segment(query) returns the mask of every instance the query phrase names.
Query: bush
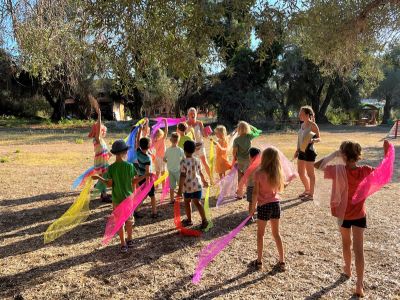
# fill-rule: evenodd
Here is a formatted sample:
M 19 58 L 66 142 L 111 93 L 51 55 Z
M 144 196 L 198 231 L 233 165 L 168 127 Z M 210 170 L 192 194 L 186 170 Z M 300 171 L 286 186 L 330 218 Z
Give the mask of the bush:
M 351 121 L 352 117 L 352 116 L 351 112 L 343 110 L 342 108 L 329 108 L 326 114 L 327 117 L 329 121 L 330 122 L 335 125 L 347 124 Z
M 36 95 L 30 98 L 12 98 L 8 95 L 3 95 L 3 97 L 0 97 L 0 110 L 8 115 L 12 115 L 22 117 L 36 117 L 47 118 L 52 114 L 52 109 L 48 102 L 42 97 Z

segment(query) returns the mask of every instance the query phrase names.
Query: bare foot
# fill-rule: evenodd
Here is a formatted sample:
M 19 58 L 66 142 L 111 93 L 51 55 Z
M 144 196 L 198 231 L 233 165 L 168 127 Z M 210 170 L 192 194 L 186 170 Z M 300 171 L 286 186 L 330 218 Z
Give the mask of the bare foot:
M 365 296 L 363 286 L 363 284 L 358 284 L 356 285 L 355 296 L 359 298 L 363 298 Z

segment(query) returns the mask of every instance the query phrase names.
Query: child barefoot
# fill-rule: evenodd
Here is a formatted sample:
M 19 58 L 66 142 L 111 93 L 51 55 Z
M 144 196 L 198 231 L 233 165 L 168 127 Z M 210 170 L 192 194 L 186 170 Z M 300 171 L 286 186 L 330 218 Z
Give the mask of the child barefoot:
M 192 141 L 186 141 L 184 145 L 184 150 L 186 158 L 181 161 L 180 168 L 180 176 L 179 185 L 178 196 L 182 196 L 182 191 L 184 192 L 184 196 L 185 208 L 187 219 L 181 223 L 185 226 L 189 226 L 193 225 L 191 218 L 191 201 L 193 201 L 197 208 L 201 216 L 202 222 L 200 229 L 204 229 L 208 227 L 208 222 L 206 218 L 204 209 L 200 202 L 202 194 L 202 182 L 204 187 L 208 187 L 208 183 L 207 183 L 201 170 L 201 166 L 199 158 L 192 157 L 196 149 L 196 144 Z
M 341 145 L 339 150 L 314 164 L 315 168 L 324 169 L 324 178 L 329 179 L 333 179 L 331 199 L 331 204 L 338 200 L 340 204 L 336 206 L 331 205 L 331 209 L 332 215 L 338 217 L 338 224 L 339 222 L 342 240 L 344 267 L 343 271 L 347 277 L 351 277 L 351 244 L 352 244 L 355 257 L 355 262 L 357 278 L 355 293 L 357 297 L 364 297 L 363 283 L 364 271 L 364 252 L 363 247 L 364 235 L 364 231 L 367 227 L 366 220 L 366 213 L 365 200 L 355 204 L 351 202 L 358 185 L 375 169 L 366 165 L 358 166 L 357 162 L 361 157 L 361 148 L 360 144 L 350 141 L 344 141 Z M 338 166 L 334 165 L 324 166 L 331 160 L 337 156 L 341 156 L 346 164 L 343 175 L 338 170 Z M 347 196 L 342 199 L 334 199 L 338 193 L 335 192 L 340 189 L 347 191 Z M 390 144 L 386 141 L 384 143 L 384 153 L 387 153 Z M 341 185 L 347 184 L 344 189 Z M 340 184 L 344 179 L 344 183 Z M 340 176 L 344 178 L 338 178 Z
M 254 214 L 257 205 L 257 247 L 258 257 L 254 264 L 258 270 L 262 270 L 263 266 L 262 260 L 263 252 L 263 247 L 265 228 L 268 220 L 270 222 L 272 235 L 275 241 L 279 255 L 279 261 L 277 266 L 280 271 L 285 271 L 285 265 L 284 250 L 281 237 L 279 233 L 280 205 L 278 193 L 284 189 L 284 177 L 277 150 L 272 148 L 268 148 L 263 151 L 260 167 L 254 174 L 254 188 L 250 214 Z
M 238 181 L 239 183 L 242 177 L 249 165 L 249 150 L 251 147 L 251 142 L 254 137 L 251 133 L 251 125 L 241 120 L 238 124 L 237 129 L 238 137 L 236 137 L 233 143 L 233 153 L 234 162 L 236 162 L 238 167 Z M 243 191 L 238 191 L 238 196 L 239 198 Z
M 155 151 L 155 160 L 154 160 L 156 176 L 158 178 L 161 174 L 165 172 L 165 164 L 163 158 L 164 160 L 165 150 L 165 142 L 167 138 L 168 134 L 168 125 L 166 119 L 164 119 L 164 121 L 165 125 L 164 130 L 158 129 L 155 134 L 153 141 L 153 147 Z M 164 182 L 163 185 L 164 187 Z
M 136 168 L 139 176 L 144 176 L 146 177 L 139 182 L 139 186 L 146 183 L 149 178 L 151 174 L 152 170 L 151 156 L 148 152 L 151 146 L 151 142 L 148 137 L 144 137 L 139 140 L 139 147 L 137 150 L 137 159 Z M 157 212 L 154 184 L 148 195 L 151 199 L 152 212 L 151 217 L 156 218 L 159 216 Z M 141 127 L 139 130 L 139 134 L 140 136 Z
M 135 180 L 136 171 L 133 165 L 126 161 L 128 147 L 124 141 L 125 140 L 118 140 L 113 143 L 111 151 L 116 157 L 115 162 L 109 166 L 108 171 L 106 174 L 106 179 L 98 175 L 93 176 L 94 179 L 98 179 L 104 183 L 109 187 L 112 187 L 112 203 L 114 209 L 126 198 L 133 193 L 133 184 Z M 121 252 L 126 253 L 129 248 L 133 247 L 132 234 L 132 227 L 134 223 L 134 219 L 132 215 L 125 223 L 127 234 L 127 239 L 125 239 L 124 230 L 124 226 L 118 231 L 121 245 Z
M 254 175 L 255 171 L 251 173 L 248 178 L 246 192 L 246 199 L 248 202 L 248 208 L 249 214 L 251 211 L 252 203 L 254 187 Z M 250 165 L 260 154 L 260 149 L 252 147 L 249 151 L 249 155 Z M 255 217 L 253 216 L 252 215 L 251 221 L 253 222 L 255 221 Z
M 177 132 L 172 133 L 170 138 L 171 146 L 165 151 L 164 160 L 167 164 L 167 168 L 169 173 L 170 185 L 170 197 L 171 203 L 174 203 L 174 191 L 179 180 L 180 174 L 180 165 L 181 161 L 185 158 L 183 149 L 177 146 L 179 140 L 179 136 Z
M 94 161 L 94 167 L 96 171 L 100 176 L 105 173 L 106 173 L 109 165 L 108 162 L 110 156 L 106 142 L 104 140 L 107 132 L 107 128 L 102 124 L 101 119 L 101 111 L 98 104 L 96 99 L 91 95 L 89 95 L 89 100 L 94 107 L 96 111 L 98 116 L 98 120 L 93 126 L 88 136 L 89 137 L 93 138 L 94 150 L 95 154 Z M 101 193 L 100 198 L 102 202 L 111 203 L 111 198 L 107 194 L 107 186 L 99 180 L 95 186 Z
M 216 146 L 216 157 L 215 172 L 219 174 L 220 179 L 224 177 L 227 170 L 231 169 L 231 166 L 228 160 L 227 155 L 228 146 L 227 139 L 227 132 L 225 126 L 221 125 L 220 125 L 216 127 L 215 132 L 218 139 L 217 143 L 213 139 L 211 140 Z

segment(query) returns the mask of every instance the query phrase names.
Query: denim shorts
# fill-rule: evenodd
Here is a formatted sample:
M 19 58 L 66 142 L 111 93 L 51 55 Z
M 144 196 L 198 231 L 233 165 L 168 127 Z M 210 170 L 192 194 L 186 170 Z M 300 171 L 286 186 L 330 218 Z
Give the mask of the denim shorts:
M 202 191 L 200 191 L 202 190 L 191 193 L 184 193 L 184 199 L 190 200 L 195 199 L 200 200 L 202 196 Z

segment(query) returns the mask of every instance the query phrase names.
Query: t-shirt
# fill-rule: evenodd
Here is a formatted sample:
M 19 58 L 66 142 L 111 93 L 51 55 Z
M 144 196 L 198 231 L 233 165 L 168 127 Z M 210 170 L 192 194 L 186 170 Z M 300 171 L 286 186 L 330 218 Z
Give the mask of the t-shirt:
M 249 158 L 249 150 L 251 147 L 251 141 L 254 137 L 250 134 L 246 134 L 246 135 L 239 136 L 234 139 L 233 146 L 237 148 L 237 160 L 239 161 L 248 160 Z
M 167 168 L 169 172 L 179 172 L 180 170 L 180 165 L 181 161 L 185 158 L 183 149 L 181 148 L 176 146 L 174 147 L 169 147 L 165 152 L 164 158 L 167 160 Z
M 124 161 L 115 162 L 109 166 L 108 171 L 106 175 L 107 178 L 112 179 L 112 201 L 114 204 L 118 204 L 133 193 L 132 180 L 136 174 L 136 171 L 134 167 L 131 163 Z
M 155 153 L 156 157 L 160 157 L 163 158 L 165 154 L 165 147 L 166 149 L 165 142 L 165 138 L 163 137 L 157 140 L 153 140 L 153 146 L 155 150 Z
M 151 161 L 151 157 L 145 152 L 143 152 L 139 147 L 137 150 L 137 163 L 135 163 L 135 166 L 137 170 L 138 175 L 141 176 L 145 175 L 146 171 L 146 166 L 150 166 L 150 172 L 151 170 L 151 165 L 152 167 Z
M 358 166 L 353 169 L 346 167 L 346 172 L 348 184 L 348 194 L 347 205 L 344 220 L 353 220 L 362 218 L 366 216 L 366 212 L 365 201 L 362 201 L 356 204 L 352 204 L 352 198 L 358 186 L 364 178 L 368 176 L 374 169 L 374 168 L 364 165 L 366 166 Z M 330 165 L 332 166 L 327 166 L 324 170 L 324 178 L 329 179 L 335 180 L 336 174 L 336 169 L 334 165 Z M 334 194 L 336 187 L 334 183 L 332 189 L 332 194 Z
M 187 141 L 193 141 L 193 139 L 188 135 L 184 135 L 180 137 L 178 144 L 179 147 L 183 149 L 184 147 L 184 143 Z
M 201 165 L 199 159 L 198 159 L 194 157 L 189 157 L 191 158 L 185 158 L 181 161 L 180 166 L 180 172 L 186 175 L 185 180 L 184 178 L 183 192 L 187 193 L 191 193 L 196 192 L 202 190 L 201 175 L 200 177 Z
M 259 170 L 254 173 L 254 184 L 259 186 L 259 189 L 257 197 L 257 202 L 260 206 L 265 204 L 274 202 L 278 202 L 280 198 L 279 198 L 278 194 L 277 189 L 272 187 L 269 183 L 268 176 L 264 171 Z

